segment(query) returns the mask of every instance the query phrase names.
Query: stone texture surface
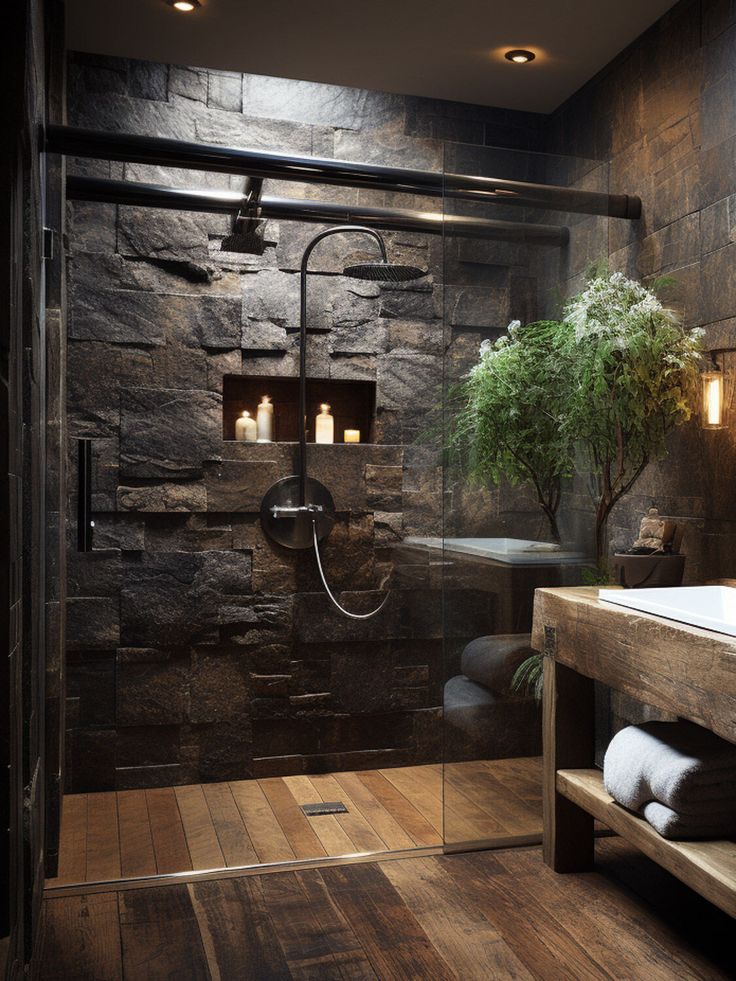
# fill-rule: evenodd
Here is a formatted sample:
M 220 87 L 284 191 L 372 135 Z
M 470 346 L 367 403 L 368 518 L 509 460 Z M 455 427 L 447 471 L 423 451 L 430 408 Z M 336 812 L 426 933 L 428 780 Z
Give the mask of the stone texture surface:
M 223 375 L 298 376 L 299 260 L 319 225 L 268 221 L 265 253 L 259 257 L 223 252 L 220 243 L 232 225 L 229 217 L 73 203 L 70 209 L 71 312 L 68 407 L 70 435 L 95 438 L 94 504 L 103 552 L 70 558 L 70 755 L 70 790 L 92 790 L 437 761 L 440 757 L 443 663 L 442 564 L 421 550 L 401 546 L 405 535 L 440 536 L 444 505 L 452 521 L 478 524 L 478 533 L 500 533 L 534 515 L 534 504 L 510 489 L 480 499 L 444 490 L 439 454 L 426 434 L 441 401 L 444 376 L 458 378 L 475 359 L 481 338 L 498 335 L 515 309 L 533 316 L 540 273 L 527 246 L 387 232 L 390 255 L 428 271 L 414 283 L 391 286 L 343 278 L 343 265 L 375 258 L 374 243 L 355 236 L 327 240 L 312 257 L 308 296 L 308 374 L 313 379 L 370 380 L 377 384 L 374 446 L 309 446 L 309 469 L 330 487 L 339 514 L 322 552 L 326 574 L 345 606 L 360 613 L 377 607 L 390 585 L 392 596 L 378 619 L 358 623 L 340 618 L 324 594 L 311 553 L 295 553 L 271 544 L 260 529 L 258 508 L 270 484 L 295 471 L 295 446 L 224 442 L 221 398 Z M 444 164 L 519 177 L 519 159 L 442 140 L 541 149 L 542 119 L 527 114 L 201 69 L 72 56 L 70 124 L 437 170 Z M 514 616 L 498 598 L 509 582 L 472 583 L 469 575 L 454 587 L 446 626 L 452 659 L 472 636 L 508 627 Z M 319 187 L 268 181 L 266 193 L 370 206 L 427 207 L 427 199 L 366 189 Z M 78 171 L 179 186 L 240 187 L 241 179 L 138 165 L 82 162 Z M 671 265 L 687 254 L 688 229 L 675 236 L 663 234 L 652 254 L 667 254 Z M 579 268 L 601 227 L 582 226 L 573 266 Z M 714 216 L 713 242 L 722 243 L 724 218 Z M 546 178 L 528 159 L 521 163 L 532 179 Z
M 208 83 L 207 106 L 239 113 L 243 106 L 243 91 L 242 76 L 238 73 L 212 71 L 208 73 Z
M 87 597 L 70 597 L 67 602 L 67 648 L 71 650 L 108 649 L 117 647 L 120 641 L 119 597 Z
M 177 391 L 133 388 L 121 391 L 120 430 L 120 460 L 122 476 L 143 478 L 176 475 L 183 478 L 199 474 L 206 460 L 216 459 L 220 455 L 222 420 L 221 397 L 209 391 Z
M 124 291 L 103 291 L 97 287 L 92 289 L 79 285 L 75 287 L 69 329 L 69 338 L 79 340 L 93 340 L 145 345 L 163 344 L 165 337 L 165 323 L 156 313 L 157 303 L 151 304 L 151 298 L 146 294 Z
M 118 507 L 122 510 L 133 511 L 169 513 L 174 512 L 207 512 L 207 489 L 201 481 L 192 483 L 162 483 L 137 487 L 119 486 L 117 490 Z
M 732 382 L 736 342 L 730 322 L 736 313 L 736 293 L 733 196 L 736 185 L 736 104 L 734 82 L 736 70 L 736 27 L 733 22 L 733 3 L 681 1 L 546 121 L 545 136 L 549 150 L 610 161 L 610 191 L 641 195 L 644 213 L 638 223 L 610 221 L 610 266 L 639 278 L 671 277 L 675 284 L 666 291 L 667 300 L 681 313 L 686 324 L 705 328 L 705 348 L 725 352 L 719 356 L 726 375 L 725 429 L 712 432 L 699 430 L 699 419 L 672 435 L 665 460 L 651 463 L 632 494 L 615 509 L 610 524 L 611 549 L 630 545 L 642 514 L 654 503 L 669 517 L 685 524 L 686 583 L 736 575 L 736 544 L 731 476 L 736 465 Z M 570 522 L 581 522 L 589 507 L 582 490 L 567 502 Z
M 183 646 L 189 644 L 217 640 L 219 624 L 224 623 L 229 628 L 229 621 L 240 609 L 239 600 L 250 603 L 250 558 L 247 553 L 237 552 L 200 551 L 196 552 L 158 552 L 130 558 L 123 568 L 123 584 L 120 595 L 122 633 L 128 643 L 134 645 Z
M 116 701 L 116 722 L 122 726 L 155 725 L 169 725 L 184 722 L 188 715 L 189 701 L 188 682 L 189 678 L 190 658 L 188 651 L 181 652 L 141 648 L 122 648 L 117 650 Z

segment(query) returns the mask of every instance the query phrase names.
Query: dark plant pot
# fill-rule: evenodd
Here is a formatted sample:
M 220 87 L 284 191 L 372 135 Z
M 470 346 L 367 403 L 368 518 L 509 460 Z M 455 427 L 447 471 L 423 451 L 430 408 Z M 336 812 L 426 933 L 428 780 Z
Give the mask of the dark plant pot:
M 622 553 L 614 553 L 614 569 L 616 583 L 626 588 L 647 588 L 680 586 L 682 582 L 686 556 L 682 554 L 664 554 L 634 555 Z

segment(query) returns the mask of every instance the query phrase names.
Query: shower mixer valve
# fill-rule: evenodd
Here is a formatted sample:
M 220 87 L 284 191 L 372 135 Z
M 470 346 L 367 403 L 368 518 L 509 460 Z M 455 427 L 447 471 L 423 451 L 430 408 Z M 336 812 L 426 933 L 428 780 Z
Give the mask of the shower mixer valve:
M 313 543 L 312 526 L 317 525 L 320 541 L 328 536 L 335 522 L 336 512 L 334 500 L 326 487 L 314 478 L 308 477 L 302 482 L 297 474 L 281 479 L 271 486 L 262 499 L 260 511 L 261 530 L 272 540 L 283 547 L 300 550 L 312 549 Z
M 301 514 L 322 514 L 326 509 L 321 505 L 313 503 L 309 503 L 301 506 L 281 506 L 275 505 L 270 508 L 270 512 L 275 519 L 286 517 L 296 517 Z

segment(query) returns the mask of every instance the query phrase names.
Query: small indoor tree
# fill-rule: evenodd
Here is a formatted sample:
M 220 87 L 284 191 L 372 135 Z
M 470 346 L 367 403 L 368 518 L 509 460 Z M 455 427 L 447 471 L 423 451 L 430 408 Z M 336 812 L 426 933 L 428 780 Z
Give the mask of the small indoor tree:
M 508 334 L 494 342 L 483 341 L 478 362 L 454 392 L 453 407 L 455 411 L 449 445 L 471 482 L 482 485 L 499 483 L 503 477 L 513 485 L 526 484 L 533 488 L 539 506 L 548 520 L 551 535 L 555 542 L 561 541 L 557 518 L 560 503 L 562 478 L 572 473 L 573 458 L 568 434 L 560 424 L 568 396 L 562 356 L 569 348 L 570 329 L 565 323 L 542 321 L 522 327 L 517 320 L 509 326 Z
M 595 509 L 595 554 L 599 568 L 605 567 L 607 521 L 614 506 L 629 492 L 649 462 L 664 455 L 668 433 L 690 418 L 701 362 L 701 329 L 684 329 L 673 312 L 664 307 L 653 291 L 619 273 L 596 276 L 564 306 L 564 321 L 540 321 L 523 327 L 515 321 L 504 338 L 481 344 L 480 360 L 455 392 L 456 412 L 449 442 L 473 482 L 498 484 L 503 479 L 532 486 L 556 542 L 560 539 L 557 517 L 563 478 L 577 472 L 586 474 Z
M 560 538 L 557 519 L 562 480 L 576 472 L 586 474 L 595 509 L 595 553 L 599 572 L 605 572 L 608 518 L 616 504 L 630 491 L 650 461 L 664 455 L 669 432 L 690 419 L 697 389 L 702 330 L 684 328 L 672 311 L 665 308 L 653 291 L 619 273 L 595 275 L 580 293 L 565 304 L 563 322 L 544 321 L 521 327 L 516 321 L 509 329 L 509 336 L 482 345 L 480 360 L 455 392 L 457 409 L 449 447 L 462 458 L 472 481 L 498 484 L 502 478 L 532 485 L 556 542 Z M 515 688 L 532 688 L 537 698 L 542 692 L 542 655 L 534 655 L 520 665 L 511 684 Z
M 564 355 L 567 394 L 559 421 L 562 440 L 575 444 L 582 455 L 582 470 L 588 473 L 595 510 L 595 556 L 600 569 L 606 564 L 608 518 L 615 505 L 629 492 L 650 461 L 664 455 L 668 433 L 691 417 L 701 361 L 701 329 L 684 329 L 673 312 L 664 307 L 653 291 L 619 273 L 597 276 L 564 306 L 564 318 L 572 329 L 564 334 L 568 348 Z

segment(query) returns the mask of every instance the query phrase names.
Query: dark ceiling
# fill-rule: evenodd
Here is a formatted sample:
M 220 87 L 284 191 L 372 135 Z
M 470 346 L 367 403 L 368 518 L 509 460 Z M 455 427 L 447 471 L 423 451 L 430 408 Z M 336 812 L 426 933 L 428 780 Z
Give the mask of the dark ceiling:
M 399 93 L 543 112 L 552 111 L 674 4 L 669 0 L 516 0 L 512 3 L 492 0 L 282 0 L 257 3 L 250 0 L 202 0 L 202 7 L 191 15 L 177 12 L 163 0 L 68 0 L 68 46 L 74 50 L 324 82 Z M 503 59 L 503 51 L 515 47 L 532 48 L 538 56 L 530 65 L 515 65 Z

